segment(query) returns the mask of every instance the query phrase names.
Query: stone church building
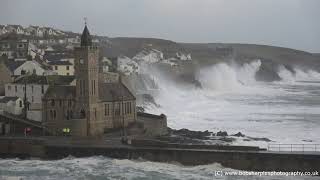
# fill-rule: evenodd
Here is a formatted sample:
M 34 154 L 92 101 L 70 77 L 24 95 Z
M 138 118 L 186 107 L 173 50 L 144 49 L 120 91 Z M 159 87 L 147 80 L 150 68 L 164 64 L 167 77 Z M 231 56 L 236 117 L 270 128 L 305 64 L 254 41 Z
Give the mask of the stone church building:
M 85 25 L 81 38 L 81 43 L 80 47 L 76 47 L 74 51 L 75 57 L 75 73 L 76 85 L 57 85 L 49 87 L 49 88 L 43 98 L 43 125 L 52 133 L 59 136 L 64 128 L 69 128 L 71 136 L 99 136 L 109 129 L 115 129 L 125 127 L 132 122 L 135 122 L 137 118 L 136 107 L 136 98 L 121 81 L 119 77 L 112 81 L 105 81 L 108 75 L 103 72 L 99 66 L 99 48 L 92 43 L 92 38 L 87 27 Z

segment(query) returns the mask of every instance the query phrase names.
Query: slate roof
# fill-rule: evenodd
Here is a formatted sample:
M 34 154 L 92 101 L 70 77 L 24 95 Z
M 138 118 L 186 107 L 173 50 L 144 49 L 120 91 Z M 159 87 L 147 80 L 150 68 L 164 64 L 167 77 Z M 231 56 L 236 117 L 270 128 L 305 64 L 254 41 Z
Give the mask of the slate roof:
M 52 61 L 48 63 L 50 64 L 48 65 L 71 65 L 73 64 L 68 61 Z
M 75 76 L 68 76 L 54 75 L 50 75 L 52 76 L 47 76 L 47 77 L 49 84 L 54 85 L 69 85 L 73 80 L 74 82 Z
M 21 25 L 6 25 L 9 27 L 17 28 L 20 27 L 18 28 L 24 29 Z
M 8 103 L 10 101 L 15 101 L 19 99 L 19 97 L 10 97 L 4 96 L 6 97 L 0 98 L 0 103 Z
M 42 84 L 59 85 L 68 85 L 73 81 L 75 77 L 73 76 L 62 76 L 56 75 L 46 76 L 28 75 L 30 76 L 24 76 L 20 77 L 14 81 L 16 82 L 14 83 L 23 84 L 25 83 L 30 84 Z
M 134 95 L 130 92 L 128 88 L 121 83 L 100 83 L 99 86 L 99 98 L 102 102 L 107 101 L 118 101 L 125 100 L 123 101 L 130 100 L 135 100 L 135 99 Z
M 15 72 L 13 71 L 15 70 L 23 64 L 26 62 L 22 61 L 18 61 L 8 60 L 4 62 L 6 63 L 5 64 L 11 72 Z
M 14 83 L 23 84 L 25 83 L 30 84 L 48 84 L 48 82 L 46 76 L 29 75 L 28 75 L 24 76 L 22 76 L 16 79 Z
M 101 102 L 105 102 L 124 101 L 134 100 L 136 99 L 134 96 L 123 84 L 119 83 L 102 83 L 100 84 L 99 85 L 99 99 Z M 52 98 L 57 99 L 76 98 L 76 86 L 64 85 L 56 85 L 54 86 L 50 86 L 46 93 L 44 97 L 44 99 L 50 99 Z
M 66 59 L 73 58 L 75 57 L 71 54 L 67 53 L 55 54 L 51 53 L 47 53 L 42 57 L 45 59 L 49 61 L 60 61 L 62 59 Z
M 56 86 L 50 86 L 47 91 L 44 97 L 44 99 L 48 99 L 52 98 L 59 99 L 66 99 L 67 97 L 71 98 L 75 98 L 76 96 L 76 87 L 74 86 L 63 86 L 60 85 Z

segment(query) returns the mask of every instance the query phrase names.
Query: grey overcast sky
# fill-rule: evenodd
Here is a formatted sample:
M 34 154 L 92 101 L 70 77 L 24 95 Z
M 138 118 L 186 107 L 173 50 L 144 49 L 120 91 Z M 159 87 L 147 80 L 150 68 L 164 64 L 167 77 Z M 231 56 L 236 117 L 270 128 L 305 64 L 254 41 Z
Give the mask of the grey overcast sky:
M 131 37 L 151 37 L 167 39 L 180 42 L 217 42 L 240 43 L 250 43 L 272 45 L 292 48 L 320 53 L 320 0 L 0 0 L 0 24 L 9 24 L 36 25 L 51 26 L 65 30 L 80 32 L 83 27 L 83 17 L 87 17 L 90 30 L 93 34 L 105 35 L 112 37 L 126 36 Z

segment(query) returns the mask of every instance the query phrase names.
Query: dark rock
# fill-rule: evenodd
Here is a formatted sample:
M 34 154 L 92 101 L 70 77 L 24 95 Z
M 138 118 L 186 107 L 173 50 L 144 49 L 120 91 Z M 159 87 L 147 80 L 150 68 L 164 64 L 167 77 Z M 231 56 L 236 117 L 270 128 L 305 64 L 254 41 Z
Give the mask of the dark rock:
M 301 141 L 308 142 L 314 142 L 311 140 L 303 140 Z
M 277 71 L 279 64 L 277 64 L 273 62 L 270 60 L 263 60 L 259 70 L 256 74 L 255 77 L 257 81 L 264 81 L 268 82 L 277 81 L 281 80 L 280 76 L 279 76 Z
M 220 131 L 216 133 L 216 136 L 228 136 L 228 133 L 225 131 Z
M 139 106 L 136 107 L 138 113 L 139 112 L 145 112 L 145 109 L 143 107 Z
M 245 137 L 245 135 L 240 132 L 237 133 L 230 136 L 241 137 Z
M 267 138 L 259 138 L 251 137 L 247 137 L 248 139 L 243 140 L 246 141 L 259 141 L 270 142 L 273 141 Z
M 174 130 L 175 129 L 170 129 L 168 130 L 171 135 L 175 135 L 185 137 L 191 138 L 204 140 L 208 140 L 210 138 L 208 137 L 212 135 L 212 132 L 207 131 L 209 130 L 203 131 L 194 131 L 186 129 Z

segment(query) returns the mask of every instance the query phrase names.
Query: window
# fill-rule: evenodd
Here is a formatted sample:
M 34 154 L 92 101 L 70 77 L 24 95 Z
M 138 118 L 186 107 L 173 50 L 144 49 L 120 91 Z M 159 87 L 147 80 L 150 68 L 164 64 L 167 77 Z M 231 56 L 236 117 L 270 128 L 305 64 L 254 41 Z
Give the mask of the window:
M 84 110 L 83 109 L 80 111 L 81 117 L 81 118 L 85 118 L 86 116 L 86 114 Z
M 126 113 L 129 114 L 130 114 L 129 110 L 130 106 L 130 102 L 127 102 L 126 105 Z
M 19 107 L 22 107 L 22 101 L 20 99 L 19 103 Z
M 67 76 L 71 75 L 69 74 L 71 73 L 66 73 Z
M 116 103 L 115 108 L 115 115 L 120 115 L 120 103 Z
M 51 101 L 51 106 L 55 106 L 55 100 L 53 98 Z
M 32 84 L 31 88 L 33 94 L 34 91 L 34 86 Z
M 44 85 L 42 85 L 41 88 L 41 93 L 44 94 Z
M 57 111 L 53 110 L 53 118 L 56 119 L 56 112 Z
M 36 74 L 36 69 L 33 69 L 33 74 Z
M 94 84 L 92 79 L 91 81 L 91 95 L 95 94 L 94 93 Z
M 110 115 L 109 112 L 110 114 L 109 109 L 109 104 L 105 104 L 105 116 L 109 116 Z
M 96 108 L 94 108 L 95 118 L 96 120 L 97 116 L 97 112 Z
M 84 64 L 84 60 L 82 59 L 80 59 L 79 62 L 80 64 Z
M 25 70 L 21 70 L 21 75 L 27 74 L 26 73 L 26 71 Z
M 50 118 L 53 119 L 53 112 L 54 111 L 50 110 Z
M 93 80 L 93 95 L 95 95 L 95 80 Z
M 15 86 L 15 92 L 17 92 L 17 86 Z
M 66 66 L 66 70 L 69 70 L 69 66 Z
M 55 66 L 55 70 L 58 70 L 58 66 Z
M 70 118 L 73 118 L 73 112 L 74 111 L 70 110 Z

